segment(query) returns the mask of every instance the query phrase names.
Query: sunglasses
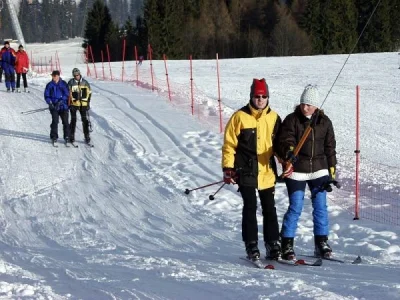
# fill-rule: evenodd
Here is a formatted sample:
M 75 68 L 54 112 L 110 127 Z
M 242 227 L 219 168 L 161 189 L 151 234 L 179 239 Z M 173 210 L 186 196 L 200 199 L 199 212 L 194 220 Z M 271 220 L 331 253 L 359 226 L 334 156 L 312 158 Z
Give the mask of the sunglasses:
M 252 97 L 256 98 L 254 99 L 260 99 L 262 98 L 265 99 L 269 97 L 266 95 L 256 95 Z

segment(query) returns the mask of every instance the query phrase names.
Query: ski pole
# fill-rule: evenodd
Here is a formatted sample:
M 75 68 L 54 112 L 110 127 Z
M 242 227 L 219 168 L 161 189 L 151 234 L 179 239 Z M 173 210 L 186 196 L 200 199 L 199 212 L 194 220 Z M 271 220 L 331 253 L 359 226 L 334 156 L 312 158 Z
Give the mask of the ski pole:
M 210 195 L 209 196 L 209 200 L 214 200 L 215 199 L 214 196 L 223 188 L 226 183 L 224 182 L 218 189 L 214 194 Z
M 21 112 L 21 114 L 32 114 L 38 112 L 47 110 L 49 108 L 45 107 L 47 108 L 43 108 L 32 110 Z
M 187 189 L 185 190 L 185 194 L 189 194 L 192 191 L 205 188 L 213 185 L 219 184 L 225 181 L 223 180 L 220 181 L 211 183 L 206 185 L 191 189 Z

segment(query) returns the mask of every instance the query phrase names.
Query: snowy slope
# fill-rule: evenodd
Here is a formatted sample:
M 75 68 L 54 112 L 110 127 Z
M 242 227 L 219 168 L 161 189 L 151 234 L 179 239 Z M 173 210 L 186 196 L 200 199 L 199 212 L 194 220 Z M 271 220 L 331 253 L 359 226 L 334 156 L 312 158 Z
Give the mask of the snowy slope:
M 220 157 L 222 136 L 155 93 L 126 83 L 90 80 L 94 93 L 91 114 L 94 149 L 79 143 L 79 148 L 53 148 L 49 142 L 50 115 L 47 111 L 23 116 L 22 111 L 44 107 L 43 90 L 50 77 L 38 77 L 30 80 L 31 94 L 7 94 L 1 86 L 0 135 L 1 158 L 0 171 L 0 298 L 11 299 L 318 299 L 400 299 L 399 237 L 400 229 L 363 220 L 354 222 L 351 215 L 332 200 L 330 204 L 331 231 L 330 242 L 337 256 L 350 261 L 360 254 L 365 262 L 361 265 L 341 264 L 326 262 L 320 267 L 294 267 L 277 265 L 275 271 L 254 269 L 238 258 L 244 254 L 241 238 L 241 199 L 233 186 L 226 188 L 216 195 L 215 201 L 209 201 L 207 196 L 217 190 L 218 186 L 193 192 L 186 197 L 183 190 L 220 180 Z M 351 118 L 355 85 L 362 84 L 372 88 L 363 93 L 369 118 L 364 129 L 365 155 L 384 162 L 398 146 L 399 132 L 381 122 L 382 118 L 397 120 L 399 110 L 397 56 L 392 53 L 354 56 L 350 61 L 356 68 L 345 72 L 324 107 L 333 119 L 338 136 L 338 147 L 342 161 L 351 161 L 354 131 L 347 129 L 355 123 Z M 345 56 L 231 60 L 221 61 L 223 98 L 227 115 L 247 102 L 250 83 L 253 77 L 266 77 L 270 85 L 272 105 L 282 117 L 291 111 L 306 83 L 318 83 L 325 95 Z M 84 69 L 78 53 L 79 41 L 46 45 L 30 45 L 30 49 L 53 54 L 58 51 L 66 79 L 74 66 Z M 312 254 L 311 204 L 307 203 L 303 212 L 296 242 L 298 253 Z M 215 83 L 208 72 L 212 70 L 214 61 L 200 61 L 195 80 L 199 89 L 211 95 L 216 93 Z M 288 205 L 284 185 L 278 185 L 276 196 L 278 213 L 281 219 Z M 183 75 L 187 62 L 171 62 L 169 68 L 173 80 L 185 82 Z M 79 122 L 76 140 L 84 139 Z M 342 172 L 346 173 L 346 164 L 341 163 Z M 376 127 L 381 128 L 381 134 L 376 135 Z M 380 73 L 369 79 L 367 74 Z M 394 101 L 382 103 L 389 98 Z

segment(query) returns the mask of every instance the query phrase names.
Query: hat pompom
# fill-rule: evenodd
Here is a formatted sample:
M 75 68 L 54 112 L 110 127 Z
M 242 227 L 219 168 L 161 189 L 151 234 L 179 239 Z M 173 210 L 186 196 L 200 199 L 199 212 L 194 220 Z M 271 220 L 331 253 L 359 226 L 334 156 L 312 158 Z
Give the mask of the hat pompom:
M 305 104 L 315 106 L 315 107 L 319 107 L 319 93 L 317 87 L 313 85 L 310 84 L 306 86 L 300 98 L 300 104 Z

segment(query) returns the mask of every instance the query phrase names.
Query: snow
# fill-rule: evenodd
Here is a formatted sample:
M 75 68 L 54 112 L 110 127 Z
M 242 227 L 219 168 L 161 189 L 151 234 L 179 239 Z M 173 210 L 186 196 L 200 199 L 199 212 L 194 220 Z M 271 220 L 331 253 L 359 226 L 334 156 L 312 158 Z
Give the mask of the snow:
M 52 147 L 49 141 L 50 116 L 48 111 L 25 115 L 20 112 L 44 107 L 43 90 L 51 76 L 37 76 L 29 80 L 31 94 L 7 94 L 1 85 L 0 136 L 0 196 L 0 299 L 293 299 L 400 299 L 400 227 L 363 219 L 356 221 L 337 199 L 343 196 L 337 189 L 329 196 L 330 242 L 337 257 L 350 262 L 360 254 L 364 262 L 360 265 L 342 264 L 325 261 L 321 267 L 294 267 L 276 264 L 276 270 L 257 270 L 238 258 L 245 255 L 241 239 L 241 199 L 234 186 L 223 188 L 211 202 L 207 197 L 218 189 L 218 185 L 184 194 L 184 190 L 221 180 L 220 158 L 223 136 L 213 122 L 217 96 L 215 60 L 194 61 L 194 80 L 199 97 L 208 108 L 199 116 L 191 117 L 189 104 L 182 105 L 183 96 L 189 84 L 188 61 L 168 61 L 169 74 L 176 92 L 171 106 L 165 94 L 138 87 L 130 82 L 111 82 L 89 78 L 93 91 L 91 116 L 94 148 L 84 147 L 80 121 L 76 137 L 80 148 Z M 333 121 L 338 140 L 339 176 L 350 179 L 354 171 L 355 127 L 355 85 L 361 85 L 361 150 L 363 162 L 376 167 L 362 178 L 367 182 L 382 182 L 390 179 L 395 189 L 399 181 L 397 153 L 399 136 L 398 124 L 400 107 L 398 53 L 352 54 L 323 106 Z M 291 112 L 306 84 L 318 84 L 321 95 L 326 95 L 346 59 L 346 55 L 220 60 L 221 85 L 224 119 L 247 102 L 252 77 L 265 77 L 270 87 L 271 105 L 282 117 Z M 57 51 L 60 58 L 64 78 L 68 80 L 73 67 L 86 71 L 80 52 L 80 39 L 66 42 L 27 45 L 28 53 L 49 57 Z M 306 200 L 295 243 L 298 254 L 313 254 L 311 204 Z M 284 185 L 278 183 L 276 194 L 277 211 L 280 223 L 288 204 Z M 162 83 L 164 62 L 154 61 L 157 82 Z M 383 179 L 389 159 L 394 171 Z M 146 60 L 141 67 L 144 73 L 149 64 Z M 120 64 L 113 63 L 117 75 Z M 261 232 L 262 220 L 259 211 L 259 228 Z M 133 75 L 132 63 L 128 68 Z

